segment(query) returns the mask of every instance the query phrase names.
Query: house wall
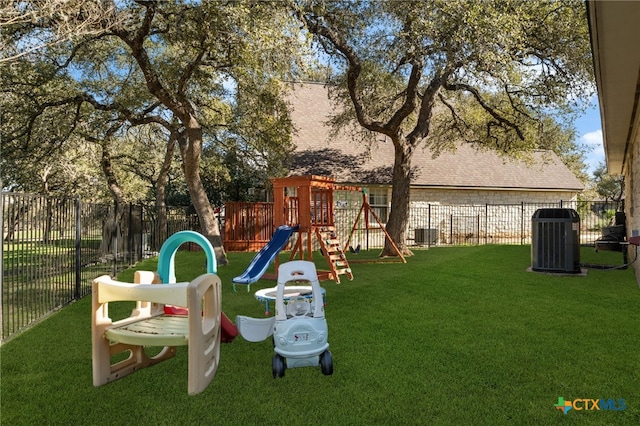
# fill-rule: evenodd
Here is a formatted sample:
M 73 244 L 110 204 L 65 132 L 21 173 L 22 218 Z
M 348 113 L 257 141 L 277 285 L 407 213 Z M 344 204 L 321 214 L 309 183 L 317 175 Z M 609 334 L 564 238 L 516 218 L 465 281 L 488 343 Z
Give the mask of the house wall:
M 437 232 L 440 243 L 454 244 L 477 243 L 489 243 L 496 238 L 520 242 L 524 238 L 529 239 L 530 221 L 536 210 L 542 206 L 559 207 L 560 201 L 567 202 L 577 200 L 577 194 L 563 191 L 531 191 L 463 189 L 442 189 L 414 188 L 411 193 L 412 213 L 410 217 L 409 232 L 410 238 L 412 233 L 418 238 L 415 229 L 432 229 L 431 233 Z
M 541 207 L 560 207 L 560 201 L 569 203 L 577 200 L 577 193 L 562 191 L 502 191 L 496 190 L 412 188 L 410 193 L 411 207 L 407 232 L 408 244 L 427 245 L 438 244 L 485 244 L 499 241 L 503 243 L 530 243 L 531 220 L 536 210 Z M 365 236 L 369 246 L 378 247 L 384 243 L 384 235 L 380 232 L 372 231 L 367 233 L 359 232 L 351 240 L 353 246 L 360 244 L 365 245 Z M 387 200 L 391 201 L 391 188 L 388 186 Z M 592 237 L 584 236 L 593 240 L 600 235 L 596 233 Z M 338 215 L 343 216 L 346 212 L 338 211 Z M 348 223 L 353 223 L 353 219 L 346 219 Z
M 625 209 L 627 224 L 627 232 L 628 236 L 633 236 L 640 235 L 640 218 L 639 220 L 640 209 L 640 136 L 638 128 L 640 126 L 636 125 L 636 137 L 627 155 L 626 161 L 625 180 Z M 637 260 L 633 265 L 637 282 L 640 286 L 640 264 Z M 629 260 L 631 261 L 636 257 L 636 250 L 640 252 L 640 249 L 630 245 Z
M 519 204 L 523 202 L 540 204 L 551 203 L 557 203 L 561 200 L 566 201 L 575 201 L 578 194 L 564 191 L 526 191 L 504 190 L 452 189 L 412 188 L 410 196 L 412 204 L 418 206 L 421 204 L 437 203 L 445 205 L 457 205 L 461 204 L 468 205 L 502 204 Z

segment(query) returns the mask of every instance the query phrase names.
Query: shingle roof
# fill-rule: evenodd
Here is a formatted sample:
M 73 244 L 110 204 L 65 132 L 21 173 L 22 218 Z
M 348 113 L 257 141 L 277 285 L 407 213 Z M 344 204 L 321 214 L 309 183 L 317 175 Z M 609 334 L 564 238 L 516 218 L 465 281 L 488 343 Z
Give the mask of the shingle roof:
M 317 83 L 291 83 L 289 98 L 293 122 L 298 131 L 292 136 L 296 147 L 291 172 L 292 176 L 309 174 L 332 177 L 342 183 L 391 184 L 394 154 L 393 145 L 390 140 L 377 142 L 370 150 L 344 134 L 331 138 L 327 122 L 332 114 L 333 108 L 325 85 Z M 584 186 L 553 152 L 540 151 L 533 153 L 534 163 L 529 165 L 523 160 L 506 159 L 494 152 L 479 151 L 467 144 L 460 143 L 455 152 L 443 152 L 434 159 L 429 148 L 415 150 L 412 162 L 412 186 L 499 189 L 581 191 Z

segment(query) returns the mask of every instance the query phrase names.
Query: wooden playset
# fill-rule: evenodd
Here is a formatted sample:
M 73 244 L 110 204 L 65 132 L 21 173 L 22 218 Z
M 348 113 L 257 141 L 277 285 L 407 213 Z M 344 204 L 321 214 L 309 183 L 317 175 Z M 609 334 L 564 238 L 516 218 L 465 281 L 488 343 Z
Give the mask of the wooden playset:
M 346 275 L 350 279 L 354 278 L 346 254 L 355 232 L 374 230 L 382 232 L 397 254 L 395 261 L 407 262 L 404 257 L 369 204 L 366 192 L 362 187 L 336 184 L 334 178 L 312 175 L 272 178 L 274 203 L 226 203 L 225 208 L 225 234 L 224 241 L 225 249 L 229 251 L 260 251 L 270 244 L 273 232 L 280 226 L 296 227 L 295 240 L 291 248 L 290 261 L 297 257 L 302 260 L 313 260 L 314 247 L 324 256 L 329 266 L 329 271 L 317 271 L 321 280 L 331 279 L 339 283 L 341 275 Z M 362 194 L 362 203 L 346 243 L 342 245 L 337 230 L 334 207 L 336 194 L 350 193 L 358 192 Z M 265 278 L 276 279 L 272 274 L 265 274 Z M 279 260 L 275 257 L 276 266 Z
M 366 192 L 361 187 L 353 186 L 338 185 L 333 178 L 311 175 L 272 179 L 274 199 L 274 225 L 298 225 L 298 237 L 291 250 L 290 261 L 298 255 L 299 259 L 313 260 L 313 239 L 317 241 L 320 251 L 327 261 L 330 269 L 328 273 L 324 271 L 317 271 L 321 279 L 331 279 L 339 283 L 341 275 L 346 275 L 349 279 L 353 279 L 353 274 L 345 253 L 356 230 L 369 229 L 381 230 L 394 249 L 401 262 L 406 262 L 404 257 L 378 217 L 369 204 Z M 363 200 L 361 207 L 346 244 L 342 246 L 338 237 L 335 224 L 334 199 L 334 191 L 357 191 L 362 193 Z M 371 226 L 369 219 L 370 215 L 376 222 L 376 226 Z M 364 217 L 364 227 L 358 227 L 361 217 Z
M 362 189 L 362 204 L 356 219 L 354 223 L 350 234 L 344 247 L 344 252 L 350 247 L 350 243 L 355 232 L 359 230 L 372 230 L 370 229 L 382 230 L 385 236 L 386 241 L 388 241 L 394 250 L 399 260 L 403 263 L 407 263 L 405 258 L 385 228 L 380 219 L 370 205 L 368 199 L 367 194 L 365 189 Z M 377 227 L 372 227 L 370 223 L 370 215 L 376 223 Z M 360 221 L 363 217 L 364 227 L 358 228 Z
M 298 237 L 291 250 L 290 261 L 297 257 L 301 260 L 313 260 L 313 239 L 317 241 L 330 269 L 329 271 L 317 271 L 320 279 L 331 279 L 339 284 L 341 275 L 346 275 L 349 279 L 353 279 L 353 275 L 347 259 L 336 233 L 335 222 L 333 192 L 338 189 L 345 189 L 356 190 L 357 188 L 338 186 L 332 178 L 310 175 L 272 179 L 274 199 L 274 225 L 298 225 L 297 233 Z

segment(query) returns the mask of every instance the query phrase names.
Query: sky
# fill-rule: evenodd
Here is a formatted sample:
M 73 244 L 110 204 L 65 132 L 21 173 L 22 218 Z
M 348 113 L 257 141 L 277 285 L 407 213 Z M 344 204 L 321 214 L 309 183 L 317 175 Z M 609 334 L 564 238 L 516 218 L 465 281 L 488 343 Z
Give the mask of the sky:
M 601 121 L 598 100 L 594 98 L 591 105 L 580 118 L 575 121 L 575 126 L 577 131 L 578 143 L 591 147 L 591 151 L 586 154 L 586 161 L 590 175 L 600 163 L 605 162 L 605 157 L 603 143 L 603 138 Z

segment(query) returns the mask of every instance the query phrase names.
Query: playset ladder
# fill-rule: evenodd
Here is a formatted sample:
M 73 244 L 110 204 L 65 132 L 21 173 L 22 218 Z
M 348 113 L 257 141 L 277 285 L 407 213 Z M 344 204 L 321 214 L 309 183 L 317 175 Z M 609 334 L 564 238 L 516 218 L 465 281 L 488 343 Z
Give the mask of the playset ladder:
M 323 226 L 321 227 L 315 227 L 315 233 L 323 254 L 330 268 L 332 277 L 336 283 L 340 283 L 339 275 L 346 274 L 349 279 L 352 280 L 353 276 L 351 269 L 337 236 L 335 227 L 331 226 Z

